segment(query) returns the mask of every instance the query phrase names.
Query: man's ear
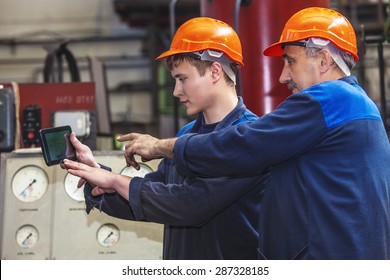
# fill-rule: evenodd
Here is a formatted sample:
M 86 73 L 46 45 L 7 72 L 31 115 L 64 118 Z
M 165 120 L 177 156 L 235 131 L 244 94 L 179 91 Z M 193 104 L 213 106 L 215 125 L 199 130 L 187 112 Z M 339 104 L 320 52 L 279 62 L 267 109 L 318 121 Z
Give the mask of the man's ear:
M 325 49 L 324 49 L 320 51 L 320 72 L 323 73 L 327 72 L 335 63 L 332 57 L 331 56 L 329 51 Z
M 223 76 L 223 71 L 222 66 L 221 64 L 217 62 L 213 62 L 211 66 L 210 65 L 210 70 L 212 78 L 216 81 L 219 80 L 220 77 Z

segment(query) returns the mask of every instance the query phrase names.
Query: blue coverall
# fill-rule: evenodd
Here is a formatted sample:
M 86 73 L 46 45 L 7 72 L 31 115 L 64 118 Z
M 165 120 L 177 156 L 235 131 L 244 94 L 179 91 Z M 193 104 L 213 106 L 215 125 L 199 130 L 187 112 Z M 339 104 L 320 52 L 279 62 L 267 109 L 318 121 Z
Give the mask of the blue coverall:
M 259 214 L 259 258 L 277 259 L 390 259 L 390 143 L 377 107 L 358 84 L 356 77 L 350 76 L 338 80 L 318 83 L 298 93 L 292 94 L 272 112 L 263 116 L 254 122 L 205 135 L 187 134 L 177 139 L 174 149 L 174 155 L 179 171 L 189 176 L 252 176 L 270 167 L 270 177 L 266 184 Z
M 157 171 L 148 174 L 143 178 L 135 177 L 131 180 L 129 194 L 129 202 L 117 194 L 105 194 L 99 197 L 92 197 L 90 185 L 85 187 L 85 194 L 88 211 L 94 206 L 109 215 L 124 219 L 154 222 L 165 224 L 164 231 L 164 244 L 163 259 L 257 259 L 258 229 L 260 206 L 263 185 L 266 175 L 242 176 L 227 176 L 215 178 L 184 177 L 177 172 L 175 162 L 165 158 L 160 164 Z M 208 133 L 212 130 L 221 130 L 233 125 L 240 125 L 257 119 L 258 117 L 246 109 L 240 96 L 238 106 L 215 126 L 204 125 L 203 114 L 199 114 L 196 120 L 183 127 L 179 134 L 191 133 Z

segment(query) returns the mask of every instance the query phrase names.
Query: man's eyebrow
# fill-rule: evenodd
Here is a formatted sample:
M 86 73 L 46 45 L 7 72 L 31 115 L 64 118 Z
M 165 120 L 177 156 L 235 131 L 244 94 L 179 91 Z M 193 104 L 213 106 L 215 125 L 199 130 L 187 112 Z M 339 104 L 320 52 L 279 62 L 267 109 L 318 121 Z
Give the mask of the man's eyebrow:
M 295 61 L 295 59 L 287 54 L 283 54 L 282 57 L 284 60 Z
M 185 76 L 184 74 L 180 73 L 177 74 L 172 77 L 175 78 L 179 78 Z

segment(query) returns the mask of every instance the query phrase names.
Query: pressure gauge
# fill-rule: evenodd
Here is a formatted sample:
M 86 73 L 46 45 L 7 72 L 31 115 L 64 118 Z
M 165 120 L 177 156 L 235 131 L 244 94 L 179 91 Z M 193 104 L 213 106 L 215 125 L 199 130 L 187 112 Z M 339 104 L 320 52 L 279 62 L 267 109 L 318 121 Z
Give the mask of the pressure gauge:
M 115 245 L 119 240 L 120 234 L 118 227 L 113 224 L 109 223 L 103 225 L 98 229 L 97 234 L 97 240 L 100 245 L 104 247 L 111 247 Z
M 73 200 L 78 201 L 85 201 L 84 194 L 84 184 L 82 187 L 78 188 L 77 186 L 78 182 L 80 179 L 80 177 L 74 175 L 69 173 L 67 173 L 65 177 L 64 183 L 64 187 L 66 192 Z
M 47 174 L 44 170 L 37 166 L 30 165 L 21 168 L 17 171 L 13 177 L 11 185 L 14 194 L 16 198 L 23 202 L 33 202 L 41 198 L 46 192 L 49 184 L 49 180 Z
M 132 177 L 143 177 L 148 173 L 153 172 L 152 168 L 147 165 L 143 163 L 139 163 L 141 169 L 137 170 L 133 167 L 124 167 L 120 173 L 120 174 Z
M 16 241 L 19 246 L 23 248 L 31 248 L 35 246 L 38 241 L 39 237 L 39 235 L 38 231 L 34 226 L 30 225 L 24 225 L 17 230 L 16 235 Z

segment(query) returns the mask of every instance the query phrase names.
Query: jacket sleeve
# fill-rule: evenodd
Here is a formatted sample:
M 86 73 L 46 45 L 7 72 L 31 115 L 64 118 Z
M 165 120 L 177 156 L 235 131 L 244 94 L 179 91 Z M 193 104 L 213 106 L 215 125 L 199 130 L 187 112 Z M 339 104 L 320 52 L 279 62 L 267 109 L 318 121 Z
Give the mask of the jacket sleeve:
M 257 195 L 261 197 L 263 182 L 267 179 L 267 175 L 237 178 L 188 178 L 184 180 L 182 184 L 166 184 L 159 182 L 154 182 L 148 179 L 134 178 L 131 183 L 130 190 L 130 205 L 133 211 L 136 220 L 141 220 L 166 224 L 180 226 L 192 226 L 199 225 L 207 221 L 233 203 L 239 198 L 255 188 L 258 190 Z
M 117 193 L 108 193 L 98 196 L 93 196 L 91 192 L 93 188 L 87 183 L 84 188 L 84 194 L 86 206 L 86 210 L 88 215 L 92 209 L 95 208 L 111 216 L 122 219 L 131 220 L 135 220 L 134 216 L 130 207 L 127 201 Z
M 287 159 L 303 153 L 318 142 L 326 131 L 326 126 L 320 105 L 317 101 L 307 94 L 297 93 L 292 95 L 271 113 L 265 115 L 253 122 L 230 127 L 223 130 L 201 135 L 195 134 L 187 134 L 177 139 L 174 149 L 174 158 L 178 166 L 179 172 L 188 176 L 205 176 L 209 177 L 230 176 L 250 176 L 258 173 L 271 166 L 282 162 Z
M 95 208 L 111 216 L 118 218 L 129 220 L 136 220 L 128 201 L 121 196 L 117 193 L 108 193 L 98 196 L 92 196 L 92 186 L 86 182 L 84 189 L 84 195 L 86 206 L 86 212 L 89 214 L 92 209 Z M 146 175 L 151 180 L 163 180 L 164 176 L 163 171 L 164 165 L 160 164 L 158 171 L 150 173 Z M 111 171 L 110 168 L 100 164 L 101 168 Z M 137 180 L 135 176 L 132 180 Z

